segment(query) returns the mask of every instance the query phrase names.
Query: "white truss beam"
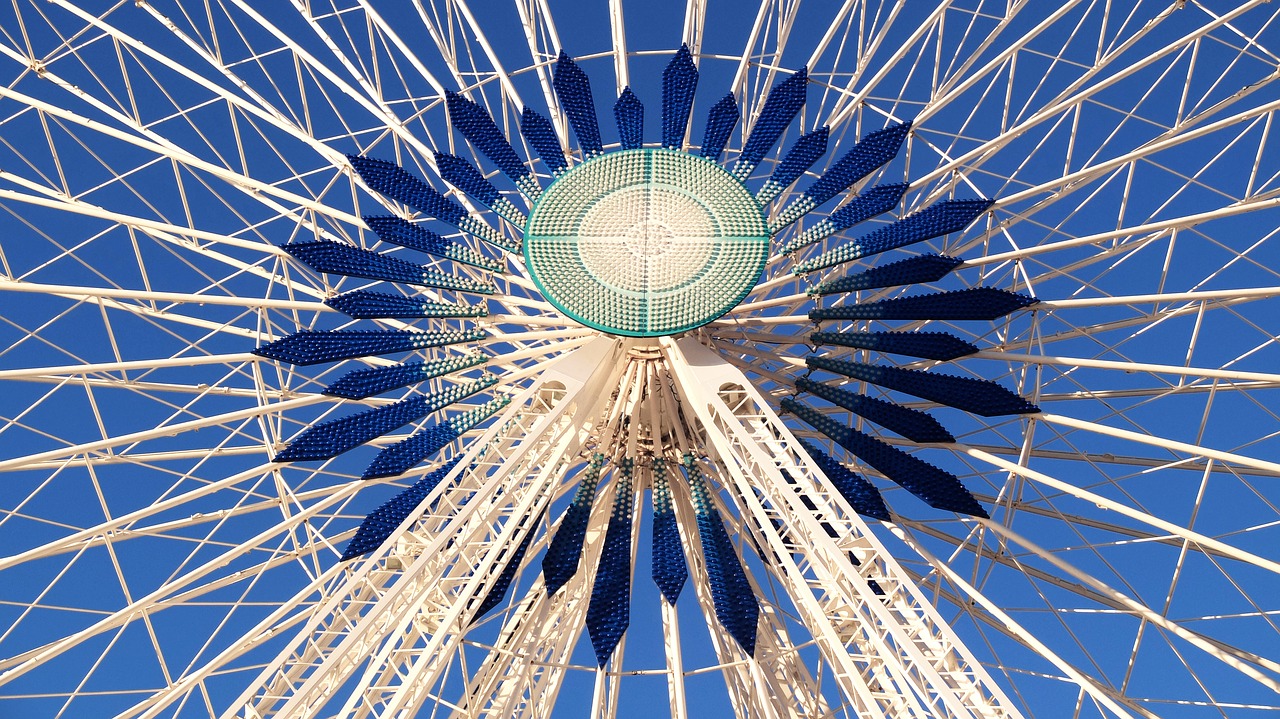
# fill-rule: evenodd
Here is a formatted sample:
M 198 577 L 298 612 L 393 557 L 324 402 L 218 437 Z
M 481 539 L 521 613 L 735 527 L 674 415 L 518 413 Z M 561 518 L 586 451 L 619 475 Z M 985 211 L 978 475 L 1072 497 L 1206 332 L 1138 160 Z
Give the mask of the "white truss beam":
M 662 343 L 671 360 L 678 389 L 699 420 L 736 491 L 731 493 L 761 544 L 774 552 L 790 593 L 848 698 L 863 697 L 861 710 L 895 716 L 1018 717 L 1011 703 L 860 520 L 832 490 L 790 433 L 740 371 L 689 338 Z M 731 411 L 715 388 L 733 393 L 740 404 Z M 866 581 L 873 578 L 885 594 L 876 595 Z M 799 553 L 804 569 L 790 557 Z M 823 522 L 835 529 L 829 536 Z M 848 557 L 860 557 L 857 566 Z

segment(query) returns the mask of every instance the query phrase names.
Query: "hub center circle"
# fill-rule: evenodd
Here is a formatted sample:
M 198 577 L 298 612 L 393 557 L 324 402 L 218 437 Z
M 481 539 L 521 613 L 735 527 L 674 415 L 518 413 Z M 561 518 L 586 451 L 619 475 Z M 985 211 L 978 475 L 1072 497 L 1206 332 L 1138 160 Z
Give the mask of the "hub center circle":
M 602 154 L 577 166 L 556 179 L 535 204 L 526 229 L 524 247 L 527 268 L 549 302 L 579 322 L 610 333 L 632 336 L 665 336 L 692 329 L 720 317 L 739 302 L 758 280 L 768 254 L 768 230 L 761 206 L 743 184 L 711 160 L 671 150 L 645 149 Z

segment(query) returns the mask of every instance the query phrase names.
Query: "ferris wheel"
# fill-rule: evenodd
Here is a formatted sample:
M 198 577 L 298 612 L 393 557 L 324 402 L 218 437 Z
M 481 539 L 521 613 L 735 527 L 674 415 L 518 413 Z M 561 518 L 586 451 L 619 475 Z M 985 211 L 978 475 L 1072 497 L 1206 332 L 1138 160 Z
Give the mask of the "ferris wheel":
M 19 0 L 0 17 L 0 329 L 0 717 L 243 717 L 1155 717 L 1268 716 L 1280 708 L 1280 156 L 1272 140 L 1280 104 L 1278 10 L 1266 2 L 913 2 L 609 3 L 328 0 L 321 3 Z

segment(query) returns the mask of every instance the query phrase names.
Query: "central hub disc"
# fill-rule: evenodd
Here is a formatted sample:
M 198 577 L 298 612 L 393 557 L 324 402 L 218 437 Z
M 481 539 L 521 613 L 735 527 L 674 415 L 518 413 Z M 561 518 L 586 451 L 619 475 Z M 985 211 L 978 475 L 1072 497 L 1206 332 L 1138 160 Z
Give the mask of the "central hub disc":
M 716 319 L 740 302 L 757 282 L 768 256 L 769 240 L 764 211 L 744 185 L 711 160 L 671 150 L 643 149 L 604 154 L 578 165 L 557 179 L 537 201 L 529 218 L 523 247 L 528 269 L 547 300 L 575 320 L 609 333 L 632 336 L 660 336 L 686 331 Z

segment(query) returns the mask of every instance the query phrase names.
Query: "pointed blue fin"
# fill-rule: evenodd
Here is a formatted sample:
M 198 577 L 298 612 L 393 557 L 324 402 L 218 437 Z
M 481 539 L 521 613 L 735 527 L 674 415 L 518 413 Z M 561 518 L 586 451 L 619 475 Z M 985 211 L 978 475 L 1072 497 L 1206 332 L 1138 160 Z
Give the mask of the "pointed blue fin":
M 324 394 L 351 399 L 362 399 L 482 364 L 488 361 L 488 357 L 478 351 L 463 355 L 424 362 L 412 362 L 358 370 L 347 373 L 323 390 Z
M 553 80 L 554 89 L 560 105 L 564 111 L 575 134 L 579 148 L 582 152 L 585 159 L 601 154 L 603 150 L 593 98 L 588 77 L 568 55 L 561 51 L 556 63 Z
M 568 164 L 558 138 L 552 125 L 546 118 L 530 108 L 526 107 L 522 110 L 521 121 L 521 132 L 540 157 L 548 170 L 554 177 L 568 169 Z
M 834 248 L 816 258 L 797 265 L 796 274 L 822 269 L 962 230 L 984 213 L 995 202 L 986 198 L 975 200 L 953 200 L 937 203 L 860 238 Z
M 602 454 L 596 453 L 582 471 L 578 486 L 568 508 L 563 513 L 555 533 L 543 558 L 542 568 L 547 595 L 555 594 L 578 570 L 585 535 L 605 458 Z
M 825 239 L 835 233 L 894 209 L 898 205 L 909 186 L 906 182 L 873 186 L 865 190 L 830 215 L 801 232 L 781 249 L 782 254 L 786 254 Z
M 817 464 L 827 478 L 855 511 L 862 515 L 890 522 L 890 514 L 878 490 L 862 476 L 853 472 L 809 441 L 801 439 L 799 441 L 804 450 Z
M 749 656 L 754 654 L 759 613 L 759 605 L 738 555 L 713 504 L 699 468 L 691 455 L 685 455 L 684 465 L 697 520 L 700 542 L 717 619 Z
M 625 458 L 620 461 L 619 471 L 615 479 L 615 499 L 594 581 L 586 618 L 586 623 L 598 666 L 605 667 L 629 625 L 631 590 L 631 551 L 634 502 L 633 459 Z
M 704 133 L 700 152 L 701 156 L 714 161 L 718 161 L 740 117 L 740 111 L 733 95 L 729 94 L 713 105 L 709 113 Z
M 527 219 L 523 212 L 501 194 L 483 174 L 471 163 L 457 156 L 445 153 L 436 153 L 435 157 L 438 171 L 447 182 L 488 207 L 497 214 L 520 228 L 525 226 Z
M 477 219 L 469 216 L 462 206 L 438 192 L 424 181 L 411 174 L 393 162 L 355 155 L 347 155 L 349 160 L 367 186 L 378 193 L 391 198 L 425 215 L 450 224 L 485 241 L 512 252 L 520 252 L 519 247 L 492 227 Z
M 688 570 L 672 502 L 665 461 L 655 457 L 653 467 L 653 484 L 652 491 L 653 515 L 651 577 L 669 604 L 675 604 L 687 580 Z
M 501 272 L 505 269 L 502 263 L 488 258 L 461 244 L 444 238 L 434 232 L 396 216 L 366 216 L 362 218 L 372 231 L 383 241 L 457 262 L 496 272 Z
M 687 44 L 683 44 L 676 54 L 664 70 L 663 75 L 662 126 L 663 128 L 662 147 L 678 150 L 682 149 L 698 81 L 698 71 L 692 60 Z
M 389 354 L 481 340 L 488 336 L 483 330 L 471 330 L 436 332 L 422 332 L 411 330 L 322 331 L 303 330 L 274 341 L 253 350 L 259 356 L 298 365 L 309 365 L 338 360 Z
M 806 357 L 806 366 L 839 374 L 983 416 L 999 416 L 1040 412 L 1039 408 L 1015 393 L 992 381 L 931 372 L 868 364 L 815 356 Z
M 483 317 L 488 314 L 487 308 L 482 305 L 468 305 L 440 302 L 431 302 L 404 296 L 363 290 L 358 290 L 326 299 L 323 303 L 353 318 L 362 319 L 387 318 L 458 318 Z
M 888 162 L 897 154 L 912 125 L 908 122 L 889 127 L 866 136 L 834 163 L 808 188 L 770 223 L 770 230 L 775 233 L 794 222 L 808 212 L 820 206 L 839 193 L 850 187 Z
M 420 430 L 406 439 L 383 449 L 362 474 L 362 479 L 369 479 L 400 475 L 443 448 L 467 431 L 476 426 L 510 403 L 510 396 L 502 395 L 468 411 Z
M 902 286 L 921 283 L 934 282 L 946 276 L 963 262 L 959 259 L 939 254 L 925 254 L 858 272 L 847 276 L 823 282 L 809 291 L 810 295 L 824 295 L 851 292 L 860 290 Z
M 527 167 L 485 109 L 456 93 L 445 91 L 446 105 L 451 124 L 521 190 L 533 198 L 540 194 L 540 188 Z
M 394 257 L 333 241 L 320 241 L 286 244 L 282 248 L 292 256 L 318 272 L 452 290 L 480 294 L 492 294 L 496 291 L 492 285 L 446 274 Z
M 309 427 L 292 440 L 286 449 L 272 458 L 276 463 L 330 458 L 377 438 L 464 398 L 494 385 L 498 379 L 495 375 L 465 384 L 450 385 L 434 393 L 412 397 L 395 403 Z
M 380 547 L 403 522 L 449 473 L 457 463 L 459 458 L 455 458 L 421 478 L 411 486 L 390 499 L 368 515 L 364 519 L 342 554 L 341 561 L 347 561 L 368 553 Z
M 537 527 L 541 524 L 543 514 L 538 514 L 524 531 L 523 539 L 508 556 L 501 557 L 498 561 L 502 563 L 503 568 L 494 580 L 470 621 L 474 623 L 500 604 L 505 597 L 519 567 L 522 563 L 533 538 L 537 533 Z
M 977 346 L 947 333 L 937 332 L 815 332 L 810 335 L 810 343 L 816 346 L 834 345 L 943 361 L 949 361 L 978 352 Z
M 740 180 L 747 178 L 752 170 L 777 143 L 782 134 L 791 123 L 805 103 L 808 77 L 807 68 L 801 67 L 797 72 L 771 89 L 743 147 L 742 152 L 731 173 Z
M 626 87 L 615 103 L 614 108 L 615 119 L 619 133 L 621 149 L 628 150 L 641 148 L 643 144 L 643 129 L 644 109 L 642 104 L 629 87 Z
M 980 287 L 948 292 L 934 293 L 882 300 L 874 302 L 811 310 L 809 316 L 814 322 L 835 319 L 926 319 L 949 320 L 994 320 L 1038 303 L 1037 298 L 993 288 Z
M 885 476 L 936 508 L 986 518 L 987 513 L 972 495 L 955 476 L 883 442 L 844 425 L 791 398 L 781 400 L 781 409 L 792 413 L 824 434 Z
M 802 136 L 796 141 L 776 167 L 769 179 L 756 194 L 756 200 L 764 206 L 789 187 L 826 152 L 829 134 L 828 128 L 824 126 L 813 132 Z
M 956 439 L 933 417 L 925 412 L 901 406 L 894 403 L 821 383 L 803 377 L 796 380 L 796 390 L 807 392 L 848 410 L 869 421 L 915 442 L 930 443 L 951 443 Z

